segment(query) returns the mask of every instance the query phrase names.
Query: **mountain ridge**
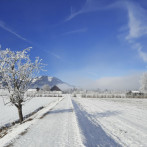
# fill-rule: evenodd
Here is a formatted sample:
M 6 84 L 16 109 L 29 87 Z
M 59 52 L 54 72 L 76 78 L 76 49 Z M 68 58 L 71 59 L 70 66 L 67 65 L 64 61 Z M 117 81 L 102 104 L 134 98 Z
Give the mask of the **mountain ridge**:
M 56 77 L 44 76 L 41 76 L 34 78 L 31 83 L 30 87 L 33 88 L 38 88 L 36 87 L 41 88 L 45 85 L 49 85 L 51 87 L 55 86 L 55 85 L 59 87 L 61 90 L 66 91 L 64 90 L 69 90 L 74 88 L 75 87 L 71 85 L 65 82 L 64 82 Z

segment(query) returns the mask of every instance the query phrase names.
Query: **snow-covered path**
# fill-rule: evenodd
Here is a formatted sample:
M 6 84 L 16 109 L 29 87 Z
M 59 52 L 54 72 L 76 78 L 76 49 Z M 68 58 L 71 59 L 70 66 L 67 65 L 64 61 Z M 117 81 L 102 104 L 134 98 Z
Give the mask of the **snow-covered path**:
M 71 98 L 68 96 L 67 96 L 53 109 L 46 114 L 46 115 L 30 128 L 26 134 L 24 134 L 18 139 L 13 143 L 13 146 L 18 147 L 78 147 L 83 146 L 82 144 L 80 135 L 76 120 L 75 114 L 73 110 L 73 107 L 71 102 Z
M 98 123 L 95 123 L 88 113 L 85 110 L 81 109 L 80 105 L 73 100 L 73 104 L 77 117 L 79 124 L 79 128 L 80 128 L 83 135 L 83 142 L 86 147 L 120 147 L 122 146 L 118 143 L 107 134 Z

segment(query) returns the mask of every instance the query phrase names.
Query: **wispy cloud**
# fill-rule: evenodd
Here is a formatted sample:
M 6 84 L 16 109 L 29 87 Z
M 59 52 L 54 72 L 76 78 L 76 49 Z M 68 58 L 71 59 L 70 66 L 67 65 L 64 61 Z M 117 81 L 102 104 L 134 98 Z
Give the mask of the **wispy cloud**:
M 107 5 L 103 5 L 102 1 L 94 0 L 86 0 L 86 1 L 83 6 L 82 6 L 80 10 L 76 11 L 72 8 L 74 7 L 71 7 L 71 11 L 69 16 L 64 20 L 66 21 L 70 21 L 71 20 L 77 16 L 81 14 L 87 13 L 90 12 L 94 12 L 95 11 L 108 9 L 113 7 L 118 4 L 116 3 L 118 2 Z
M 142 61 L 147 62 L 147 53 L 146 53 L 142 50 L 143 48 L 141 44 L 139 43 L 133 43 L 133 47 L 138 50 L 139 56 L 144 60 Z
M 93 5 L 90 3 L 94 1 L 92 0 L 86 0 L 85 4 L 84 4 L 80 10 L 76 11 L 72 8 L 74 7 L 71 7 L 71 14 L 67 17 L 65 21 L 68 21 L 79 15 L 83 13 L 88 13 L 86 12 L 94 11 Z
M 7 26 L 4 22 L 0 20 L 0 27 L 10 33 L 14 35 L 20 39 L 25 41 L 29 43 L 31 43 L 31 42 L 17 33 L 12 30 L 8 27 Z
M 66 32 L 61 35 L 67 35 L 79 33 L 83 33 L 87 31 L 89 29 L 85 28 L 81 28 L 83 29 L 79 29 L 67 32 Z
M 72 8 L 71 7 L 71 12 L 70 14 L 65 21 L 69 21 L 76 17 L 77 16 L 85 13 L 92 12 L 100 10 L 106 10 L 120 7 L 126 10 L 127 10 L 128 16 L 128 24 L 127 28 L 128 32 L 126 36 L 125 35 L 125 40 L 127 40 L 129 44 L 131 44 L 132 48 L 133 46 L 137 46 L 135 48 L 138 52 L 139 56 L 141 57 L 143 61 L 147 62 L 147 53 L 143 51 L 143 45 L 137 40 L 140 39 L 142 37 L 147 36 L 147 10 L 146 10 L 137 3 L 132 1 L 117 1 L 113 3 L 107 5 L 103 5 L 103 3 L 102 1 L 92 0 L 86 0 L 86 1 L 80 10 L 76 11 Z M 65 33 L 65 35 L 76 33 L 82 31 L 80 30 L 76 30 L 78 31 L 73 31 Z M 138 45 L 135 44 L 139 44 L 139 48 Z
M 128 13 L 128 33 L 125 38 L 128 42 L 128 43 L 132 44 L 130 45 L 137 50 L 140 57 L 144 62 L 147 62 L 147 53 L 143 51 L 143 46 L 138 40 L 142 37 L 146 37 L 147 35 L 147 19 L 146 14 L 147 16 L 147 11 L 138 4 L 136 3 L 128 2 L 127 1 L 126 6 Z
M 146 63 L 147 61 L 147 53 L 142 51 L 143 50 L 138 50 L 140 56 Z
M 49 53 L 57 59 L 62 59 L 62 57 L 61 56 L 57 54 L 52 52 L 53 53 Z
M 129 33 L 126 37 L 126 39 L 133 39 L 138 38 L 144 35 L 147 35 L 147 19 L 146 14 L 147 16 L 147 11 L 144 9 L 139 5 L 135 3 L 127 3 L 128 14 L 129 24 L 128 22 Z

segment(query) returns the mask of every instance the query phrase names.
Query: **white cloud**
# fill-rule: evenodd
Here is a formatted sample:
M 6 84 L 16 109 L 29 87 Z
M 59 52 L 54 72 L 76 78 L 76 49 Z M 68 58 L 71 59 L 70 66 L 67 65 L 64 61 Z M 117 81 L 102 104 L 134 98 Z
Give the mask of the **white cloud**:
M 135 48 L 138 52 L 139 56 L 143 59 L 144 62 L 147 62 L 147 53 L 144 52 L 143 49 L 142 45 L 140 43 L 136 43 L 133 41 L 129 42 L 131 43 L 133 48 Z
M 135 3 L 126 3 L 127 5 L 128 13 L 128 17 L 129 21 L 128 23 L 129 33 L 126 38 L 126 39 L 130 40 L 128 39 L 133 39 L 138 38 L 144 35 L 147 35 L 147 11 L 144 9 L 139 5 Z
M 136 39 L 139 39 L 144 36 L 146 37 L 147 35 L 147 11 L 138 4 L 134 2 L 135 3 L 129 2 L 125 3 L 126 5 L 126 6 L 128 13 L 128 33 L 126 37 L 125 38 L 131 46 L 137 50 L 140 57 L 144 62 L 147 62 L 147 53 L 143 51 L 143 44 L 139 43 L 140 42 Z
M 6 24 L 2 21 L 0 21 L 0 27 L 10 33 L 14 35 L 20 39 L 25 41 L 29 43 L 32 43 L 30 41 L 18 34 L 6 26 Z
M 147 61 L 147 53 L 142 51 L 143 50 L 138 50 L 140 56 L 146 63 Z

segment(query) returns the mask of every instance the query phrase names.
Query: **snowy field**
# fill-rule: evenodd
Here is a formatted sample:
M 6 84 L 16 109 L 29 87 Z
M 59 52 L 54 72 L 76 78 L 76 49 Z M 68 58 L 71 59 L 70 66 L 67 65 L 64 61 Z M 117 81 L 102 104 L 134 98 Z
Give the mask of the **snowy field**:
M 76 98 L 78 99 L 73 99 L 73 103 L 77 117 L 79 121 L 79 127 L 83 133 L 83 135 L 85 138 L 85 143 L 83 143 L 87 146 L 119 146 L 119 145 L 123 146 L 142 147 L 146 147 L 147 145 L 147 99 L 126 99 L 122 98 L 116 99 L 117 98 L 99 99 L 80 99 Z
M 12 130 L 7 135 L 0 139 L 0 147 L 10 142 L 10 146 L 19 147 L 49 147 L 47 146 L 56 147 L 122 147 L 146 147 L 147 145 L 147 99 L 138 99 L 116 98 L 97 98 L 92 99 L 84 98 L 73 98 L 69 95 L 65 95 L 65 97 L 51 104 L 46 107 L 37 113 L 36 117 L 32 120 L 12 128 Z
M 4 97 L 0 97 L 0 127 L 7 123 L 12 122 L 18 119 L 18 114 L 17 109 L 16 107 L 9 104 L 8 105 L 4 105 L 3 98 Z M 32 100 L 27 101 L 23 107 L 23 114 L 26 115 L 32 112 L 38 108 L 42 106 L 48 105 L 50 103 L 59 99 L 56 97 L 36 97 L 34 98 L 30 99 Z

